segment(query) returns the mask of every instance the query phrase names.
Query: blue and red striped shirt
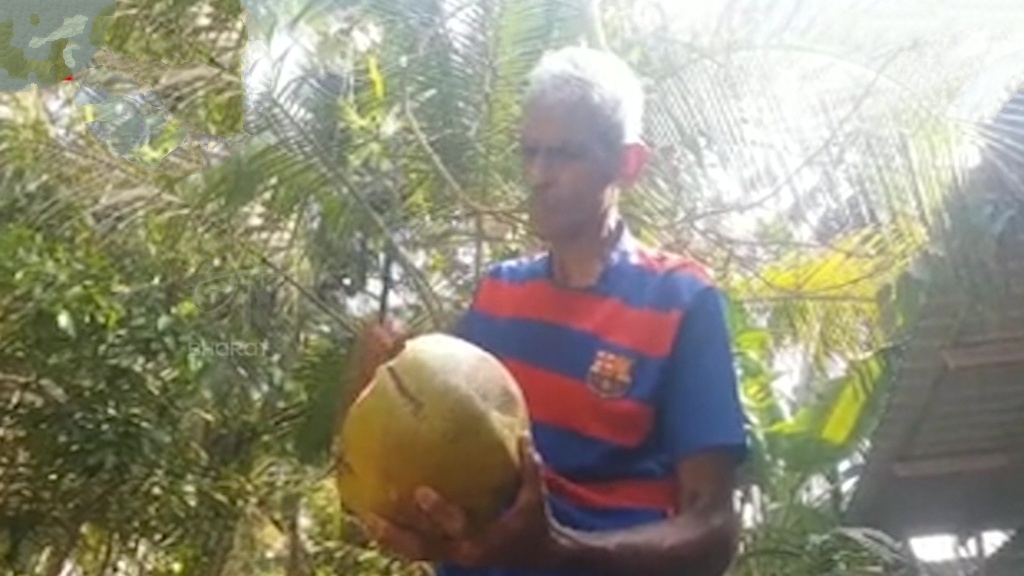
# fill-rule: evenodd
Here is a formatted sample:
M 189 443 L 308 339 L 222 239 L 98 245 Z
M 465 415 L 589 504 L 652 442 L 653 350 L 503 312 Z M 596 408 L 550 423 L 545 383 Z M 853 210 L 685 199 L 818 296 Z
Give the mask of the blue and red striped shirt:
M 455 333 L 498 356 L 518 380 L 529 406 L 535 447 L 543 458 L 552 514 L 567 527 L 588 531 L 623 529 L 668 518 L 676 508 L 675 465 L 681 459 L 706 449 L 726 449 L 743 458 L 747 440 L 722 296 L 703 269 L 691 260 L 649 249 L 624 229 L 598 282 L 585 290 L 559 286 L 553 279 L 548 254 L 499 263 L 490 269 Z M 528 576 L 517 572 L 469 570 L 446 566 L 439 569 L 438 576 Z

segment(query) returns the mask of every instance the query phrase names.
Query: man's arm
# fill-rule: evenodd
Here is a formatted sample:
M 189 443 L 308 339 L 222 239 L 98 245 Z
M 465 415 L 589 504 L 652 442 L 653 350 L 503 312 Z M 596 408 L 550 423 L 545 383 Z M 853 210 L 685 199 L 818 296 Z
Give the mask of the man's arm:
M 722 300 L 717 290 L 705 287 L 689 307 L 673 353 L 672 380 L 660 401 L 659 412 L 661 440 L 677 461 L 678 513 L 668 520 L 627 530 L 591 533 L 556 528 L 551 560 L 553 566 L 611 576 L 642 574 L 650 576 L 721 576 L 729 566 L 734 555 L 740 529 L 739 520 L 734 509 L 735 469 L 745 453 L 745 429 Z
M 730 565 L 739 535 L 739 523 L 732 503 L 734 483 L 732 479 L 733 459 L 731 455 L 713 452 L 686 459 L 677 466 L 677 476 L 681 490 L 679 513 L 669 520 L 622 531 L 583 533 L 563 528 L 556 529 L 556 549 L 552 555 L 552 567 L 586 571 L 596 574 L 615 576 L 642 574 L 653 576 L 721 576 Z

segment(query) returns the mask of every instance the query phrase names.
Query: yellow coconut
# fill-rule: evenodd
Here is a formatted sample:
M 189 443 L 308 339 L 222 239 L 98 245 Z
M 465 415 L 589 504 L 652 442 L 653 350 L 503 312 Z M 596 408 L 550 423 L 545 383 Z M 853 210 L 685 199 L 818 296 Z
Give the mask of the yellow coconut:
M 378 368 L 373 379 L 352 404 L 341 426 L 337 455 L 337 487 L 343 506 L 361 516 L 370 512 L 400 525 L 411 526 L 408 515 L 414 503 L 413 492 L 418 486 L 428 486 L 465 510 L 471 526 L 478 528 L 494 520 L 516 492 L 519 484 L 519 438 L 528 430 L 529 422 L 525 401 L 513 376 L 496 357 L 466 340 L 440 333 L 432 333 L 411 338 L 397 356 Z

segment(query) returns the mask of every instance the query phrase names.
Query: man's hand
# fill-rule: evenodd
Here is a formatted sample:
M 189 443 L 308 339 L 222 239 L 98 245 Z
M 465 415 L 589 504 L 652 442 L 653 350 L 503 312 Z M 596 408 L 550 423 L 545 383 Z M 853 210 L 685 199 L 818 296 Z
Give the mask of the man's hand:
M 361 334 L 357 337 L 354 348 L 355 386 L 353 392 L 353 397 L 357 396 L 372 379 L 379 366 L 390 360 L 401 351 L 409 335 L 398 322 L 391 320 L 381 323 L 370 323 L 365 326 Z
M 427 486 L 417 490 L 416 497 L 422 515 L 415 528 L 400 528 L 379 518 L 367 518 L 367 528 L 370 536 L 388 551 L 411 560 L 448 563 L 469 567 L 489 568 L 494 567 L 528 569 L 544 568 L 553 565 L 558 555 L 554 538 L 555 528 L 547 507 L 541 472 L 541 462 L 527 437 L 521 442 L 522 466 L 522 484 L 513 505 L 495 522 L 476 535 L 467 532 L 465 515 L 461 509 L 445 501 Z

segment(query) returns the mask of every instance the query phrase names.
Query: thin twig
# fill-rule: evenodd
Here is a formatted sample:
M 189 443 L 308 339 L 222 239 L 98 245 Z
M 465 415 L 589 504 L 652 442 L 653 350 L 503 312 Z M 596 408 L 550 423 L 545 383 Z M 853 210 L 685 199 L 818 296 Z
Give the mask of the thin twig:
M 855 102 L 851 110 L 841 118 L 837 125 L 825 140 L 779 183 L 770 191 L 764 195 L 748 203 L 711 210 L 684 218 L 674 225 L 683 226 L 707 218 L 729 214 L 741 213 L 762 207 L 776 197 L 790 185 L 799 173 L 807 167 L 819 156 L 823 153 L 843 134 L 842 130 L 855 115 L 859 113 L 868 100 L 875 87 L 883 78 L 885 69 L 895 61 L 895 53 L 885 62 L 865 89 Z

